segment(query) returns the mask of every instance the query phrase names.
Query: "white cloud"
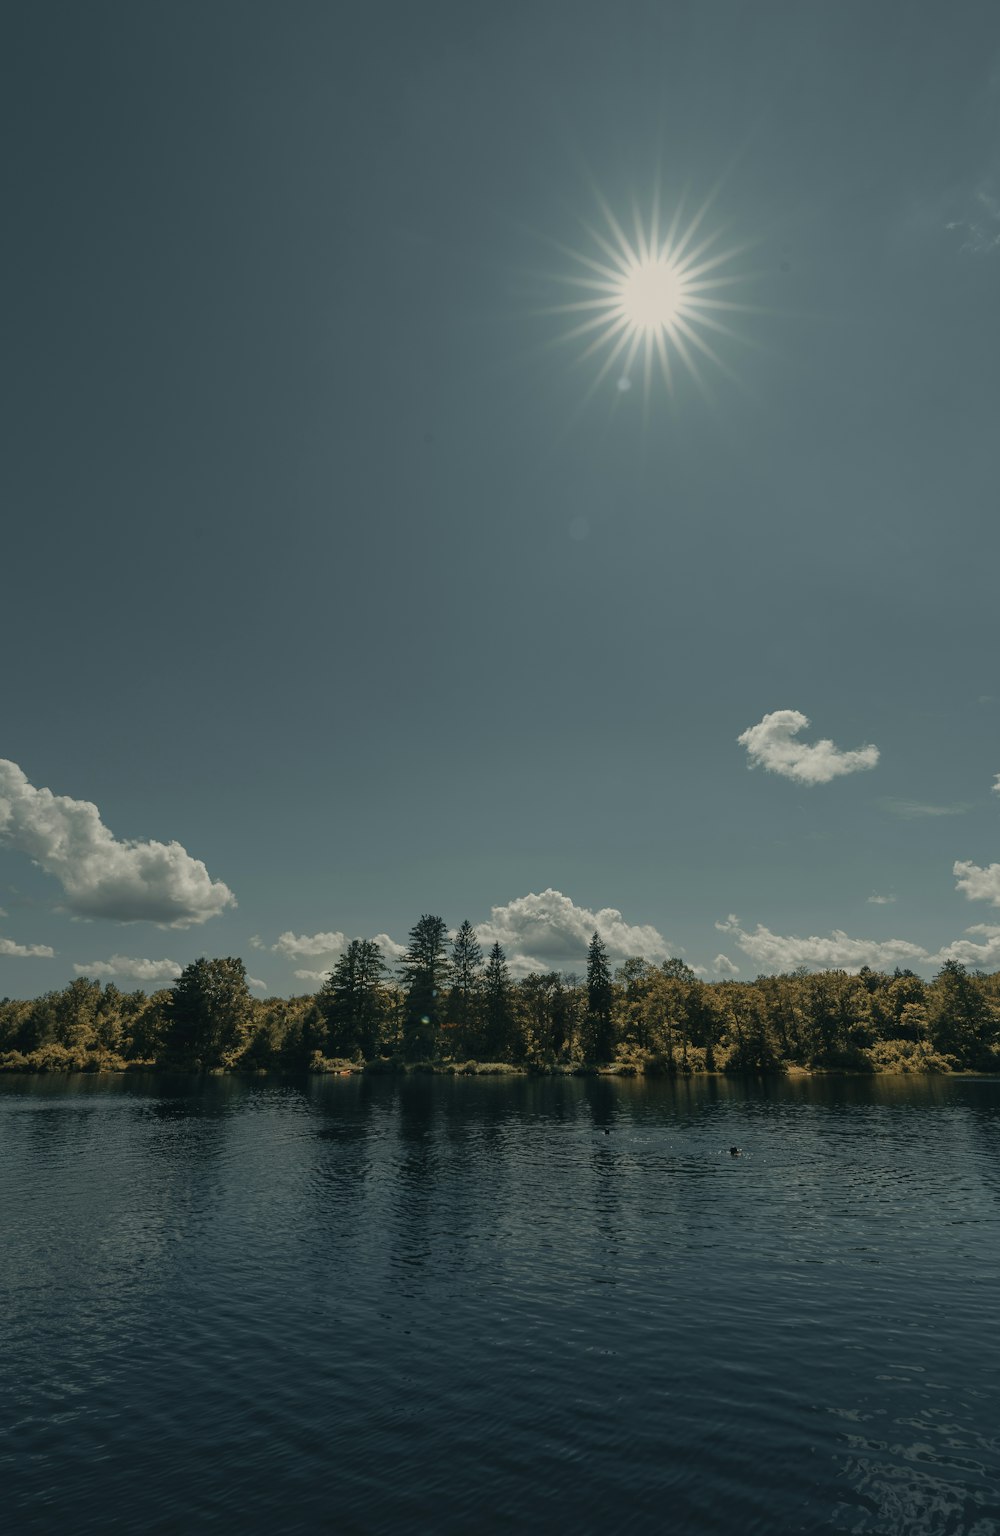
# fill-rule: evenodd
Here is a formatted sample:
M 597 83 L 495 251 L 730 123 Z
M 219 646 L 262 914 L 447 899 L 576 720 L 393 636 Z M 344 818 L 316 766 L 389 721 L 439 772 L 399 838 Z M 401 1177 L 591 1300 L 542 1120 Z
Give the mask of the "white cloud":
M 940 950 L 934 959 L 941 962 L 950 958 L 968 966 L 986 970 L 1000 968 L 1000 926 L 981 924 L 970 927 L 964 931 L 968 934 L 976 934 L 984 937 L 985 943 L 978 943 L 965 938 L 957 940 Z
M 718 930 L 731 933 L 740 949 L 765 973 L 787 972 L 803 966 L 811 970 L 834 969 L 857 970 L 865 964 L 879 970 L 934 959 L 923 947 L 902 940 L 882 941 L 850 938 L 843 930 L 834 930 L 829 937 L 811 936 L 806 937 L 777 935 L 760 923 L 753 932 L 744 931 L 735 915 L 730 915 L 726 922 L 715 925 Z
M 993 863 L 984 867 L 978 866 L 970 861 L 956 861 L 953 867 L 953 873 L 956 879 L 956 889 L 963 892 L 969 900 L 987 900 L 996 906 L 1000 906 L 1000 863 Z
M 991 792 L 1000 796 L 1000 773 L 995 775 L 994 783 L 991 787 Z
M 882 894 L 872 893 L 867 899 L 868 904 L 884 905 L 896 903 L 897 897 L 893 894 Z
M 298 935 L 286 930 L 273 945 L 268 946 L 256 935 L 250 941 L 254 948 L 267 949 L 288 959 L 326 958 L 333 960 L 339 957 L 346 949 L 350 941 L 342 931 L 322 932 L 311 935 Z M 397 942 L 385 933 L 379 933 L 374 939 L 381 949 L 386 962 L 393 963 L 399 960 L 406 951 L 406 946 Z M 294 972 L 301 979 L 321 979 L 326 975 L 327 971 L 304 970 Z
M 901 939 L 881 940 L 851 938 L 843 930 L 835 930 L 827 937 L 780 936 L 759 924 L 753 932 L 744 931 L 736 917 L 731 914 L 724 923 L 715 923 L 716 929 L 733 934 L 740 949 L 754 961 L 760 971 L 766 973 L 786 972 L 802 967 L 812 970 L 839 969 L 854 973 L 864 965 L 881 970 L 916 967 L 938 969 L 947 959 L 981 969 L 1000 968 L 1000 925 L 976 924 L 965 930 L 966 934 L 979 936 L 982 942 L 964 936 L 933 951 Z
M 259 979 L 248 976 L 247 979 L 248 986 L 263 991 L 269 991 L 267 983 Z
M 606 946 L 612 963 L 637 955 L 653 960 L 664 960 L 670 952 L 664 937 L 652 926 L 627 924 L 618 909 L 602 909 L 596 912 L 576 906 L 570 898 L 551 888 L 539 894 L 531 893 L 501 906 L 492 907 L 490 920 L 477 926 L 477 935 L 484 949 L 499 941 L 514 974 L 553 968 L 583 967 L 591 937 L 596 930 Z
M 11 957 L 36 958 L 54 958 L 54 950 L 48 945 L 23 945 L 6 938 L 0 938 L 0 955 Z
M 824 739 L 810 746 L 793 739 L 811 723 L 804 714 L 795 710 L 780 710 L 765 715 L 759 723 L 748 728 L 738 738 L 738 743 L 746 747 L 751 768 L 759 766 L 803 784 L 827 783 L 835 777 L 875 767 L 879 759 L 879 749 L 872 745 L 846 751 L 837 748 L 831 740 Z
M 736 965 L 723 953 L 718 953 L 712 963 L 712 969 L 717 973 L 724 976 L 733 977 L 740 974 L 740 967 Z
M 69 910 L 81 917 L 102 917 L 121 922 L 150 921 L 164 927 L 181 928 L 206 921 L 237 902 L 225 883 L 211 879 L 204 863 L 192 857 L 178 842 L 118 840 L 103 823 L 96 805 L 33 787 L 16 763 L 0 759 L 0 839 L 25 854 L 61 884 Z
M 343 932 L 322 932 L 311 935 L 297 935 L 288 930 L 280 935 L 276 942 L 270 946 L 271 951 L 290 959 L 324 956 L 336 957 L 343 952 L 349 942 Z
M 167 958 L 155 960 L 113 954 L 108 960 L 73 964 L 76 974 L 96 978 L 102 977 L 127 979 L 145 983 L 171 981 L 181 974 L 182 967 L 175 961 Z
M 324 971 L 307 969 L 296 969 L 293 973 L 296 979 L 313 982 L 317 984 L 322 984 L 330 974 L 329 970 Z

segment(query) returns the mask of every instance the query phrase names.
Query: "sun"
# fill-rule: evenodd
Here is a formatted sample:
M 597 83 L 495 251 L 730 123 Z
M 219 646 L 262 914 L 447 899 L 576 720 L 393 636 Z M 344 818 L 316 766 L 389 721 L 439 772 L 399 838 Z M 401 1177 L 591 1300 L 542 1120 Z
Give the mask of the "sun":
M 578 295 L 548 310 L 575 320 L 559 339 L 584 342 L 581 358 L 599 357 L 601 364 L 588 392 L 588 400 L 616 367 L 620 393 L 631 388 L 633 370 L 641 367 L 648 406 L 655 370 L 673 396 L 677 374 L 683 373 L 705 392 L 704 372 L 708 365 L 736 378 L 725 357 L 723 341 L 745 339 L 730 323 L 737 312 L 753 309 L 733 296 L 733 290 L 746 279 L 734 264 L 747 245 L 721 247 L 718 233 L 702 231 L 712 202 L 711 197 L 686 221 L 680 200 L 662 230 L 660 198 L 655 195 L 645 219 L 635 207 L 629 234 L 600 193 L 596 195 L 604 220 L 604 229 L 581 222 L 589 240 L 589 249 L 574 249 L 555 243 L 574 265 L 559 279 Z
M 633 331 L 656 332 L 667 328 L 676 318 L 684 302 L 684 288 L 683 279 L 668 260 L 659 258 L 637 263 L 622 279 L 618 299 L 622 318 Z

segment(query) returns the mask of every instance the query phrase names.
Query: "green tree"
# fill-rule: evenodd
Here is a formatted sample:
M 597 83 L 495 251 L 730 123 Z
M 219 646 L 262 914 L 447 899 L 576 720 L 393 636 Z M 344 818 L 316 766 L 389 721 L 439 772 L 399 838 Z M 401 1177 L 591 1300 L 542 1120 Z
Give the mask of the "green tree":
M 380 946 L 373 940 L 353 939 L 335 965 L 318 995 L 318 1005 L 325 1025 L 327 1053 L 332 1056 L 350 1058 L 360 1055 L 367 1062 L 377 1055 L 383 1009 L 382 980 L 387 971 Z
M 168 994 L 162 1060 L 172 1064 L 211 1069 L 233 1065 L 248 1044 L 253 1008 L 242 960 L 232 957 L 220 959 L 199 959 L 186 966 Z
M 946 960 L 932 983 L 930 991 L 929 1026 L 933 1046 L 939 1053 L 955 1057 L 960 1066 L 969 1067 L 992 1064 L 990 1049 L 996 1038 L 996 1018 L 977 977 L 969 974 L 965 966 L 953 960 Z
M 613 1051 L 612 1013 L 614 996 L 611 974 L 606 947 L 596 930 L 590 942 L 587 957 L 587 997 L 594 1060 L 602 1065 L 611 1062 Z
M 405 988 L 405 1000 L 403 1026 L 403 1048 L 407 1061 L 434 1060 L 439 1052 L 440 1031 L 451 968 L 446 950 L 447 928 L 442 918 L 425 914 L 410 931 L 408 948 L 399 964 Z
M 480 1023 L 483 973 L 483 957 L 475 929 L 469 921 L 464 920 L 452 944 L 452 983 L 448 1006 L 449 1023 L 455 1027 L 456 1035 L 453 1054 L 466 1056 L 475 1052 L 481 1032 Z
M 487 1061 L 510 1061 L 516 1053 L 514 1037 L 513 988 L 504 952 L 499 942 L 495 942 L 490 952 L 483 977 L 481 1011 L 482 1026 L 479 1044 L 480 1059 Z

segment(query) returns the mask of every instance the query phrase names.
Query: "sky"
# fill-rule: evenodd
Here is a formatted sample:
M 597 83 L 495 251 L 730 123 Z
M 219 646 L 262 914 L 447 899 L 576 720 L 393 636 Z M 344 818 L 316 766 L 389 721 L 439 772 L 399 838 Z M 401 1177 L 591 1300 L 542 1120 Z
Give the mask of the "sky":
M 601 931 L 612 958 L 681 956 L 707 978 L 832 965 L 936 970 L 944 957 L 1000 970 L 1000 696 L 996 648 L 998 344 L 1000 304 L 1000 37 L 991 0 L 875 7 L 866 0 L 557 0 L 346 4 L 7 0 L 0 18 L 0 104 L 4 165 L 0 770 L 0 996 L 33 996 L 87 973 L 125 988 L 161 986 L 198 955 L 242 955 L 259 995 L 312 991 L 350 937 L 380 936 L 391 959 L 424 912 L 500 940 L 516 969 L 582 970 L 589 933 Z M 687 330 L 628 310 L 629 271 L 667 267 Z M 627 344 L 615 358 L 602 326 L 619 314 Z

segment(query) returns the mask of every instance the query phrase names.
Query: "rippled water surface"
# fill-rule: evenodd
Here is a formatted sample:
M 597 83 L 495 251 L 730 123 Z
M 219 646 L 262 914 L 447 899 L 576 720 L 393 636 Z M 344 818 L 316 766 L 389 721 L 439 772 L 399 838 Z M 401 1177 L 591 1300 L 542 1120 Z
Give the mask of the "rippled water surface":
M 777 1085 L 506 1079 L 195 1080 L 135 1078 L 0 1078 L 0 1488 L 7 1531 L 463 1532 L 882 1533 L 990 1536 L 1000 1531 L 1000 1401 L 997 1330 L 1000 1211 L 1000 1083 L 965 1080 L 794 1081 Z

